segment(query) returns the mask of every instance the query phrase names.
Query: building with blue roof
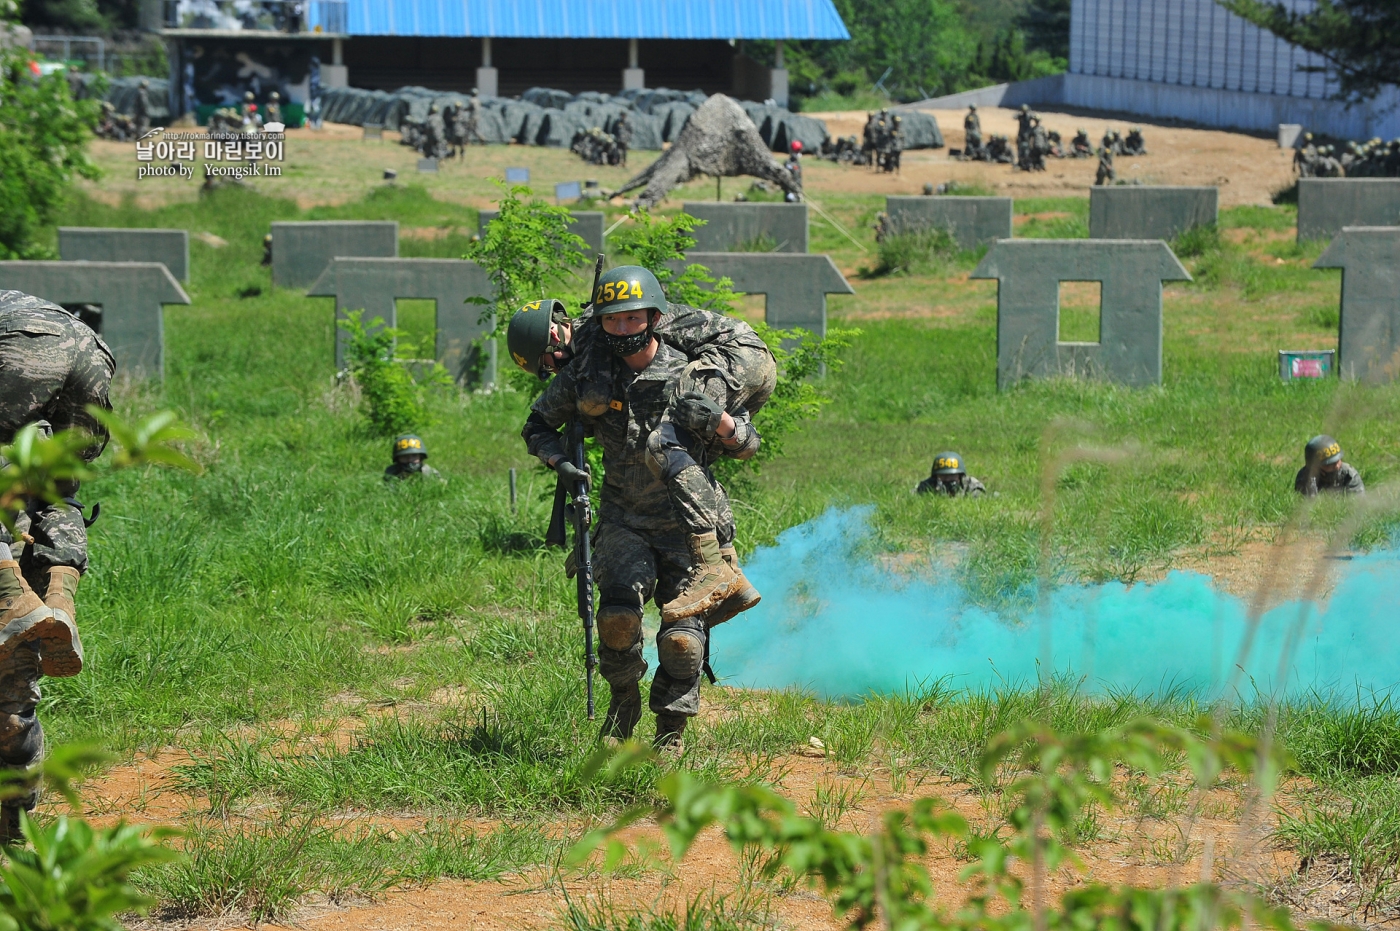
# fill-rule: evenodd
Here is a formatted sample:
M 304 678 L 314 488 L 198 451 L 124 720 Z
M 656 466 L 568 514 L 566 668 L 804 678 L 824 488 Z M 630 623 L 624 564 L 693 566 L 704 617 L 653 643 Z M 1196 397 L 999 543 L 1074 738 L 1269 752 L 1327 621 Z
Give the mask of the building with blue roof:
M 161 0 L 160 30 L 169 46 L 175 110 L 233 104 L 248 90 L 262 101 L 274 88 L 296 103 L 305 99 L 313 58 L 322 85 L 391 90 L 412 84 L 448 91 L 467 91 L 476 86 L 486 95 L 515 96 L 532 86 L 611 92 L 639 87 L 667 87 L 728 93 L 741 98 L 787 100 L 787 74 L 782 61 L 782 42 L 791 39 L 845 40 L 851 37 L 831 0 Z M 743 52 L 748 40 L 774 41 L 777 49 L 775 67 L 762 66 Z

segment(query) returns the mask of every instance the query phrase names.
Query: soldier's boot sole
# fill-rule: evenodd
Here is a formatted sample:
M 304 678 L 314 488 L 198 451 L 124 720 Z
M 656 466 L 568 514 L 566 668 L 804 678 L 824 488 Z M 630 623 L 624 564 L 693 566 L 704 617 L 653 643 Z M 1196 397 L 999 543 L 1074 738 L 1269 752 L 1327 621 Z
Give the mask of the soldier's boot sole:
M 41 638 L 53 622 L 54 612 L 33 591 L 20 573 L 18 562 L 12 559 L 0 561 L 0 659 L 7 659 L 19 645 Z
M 731 546 L 721 549 L 721 556 L 731 567 L 738 578 L 731 594 L 705 615 L 706 628 L 713 628 L 754 607 L 761 601 L 761 594 L 751 583 L 743 573 L 738 561 L 736 549 Z
M 76 569 L 64 566 L 50 568 L 49 585 L 43 600 L 53 611 L 54 619 L 40 626 L 40 662 L 43 675 L 53 677 L 69 677 L 79 674 L 83 667 L 83 650 L 76 622 L 76 609 L 74 600 L 80 575 Z
M 661 610 L 663 623 L 669 623 L 702 614 L 724 601 L 732 592 L 740 580 L 731 567 L 723 558 L 714 532 L 689 536 L 688 543 L 694 561 L 690 577 L 675 598 L 663 605 Z

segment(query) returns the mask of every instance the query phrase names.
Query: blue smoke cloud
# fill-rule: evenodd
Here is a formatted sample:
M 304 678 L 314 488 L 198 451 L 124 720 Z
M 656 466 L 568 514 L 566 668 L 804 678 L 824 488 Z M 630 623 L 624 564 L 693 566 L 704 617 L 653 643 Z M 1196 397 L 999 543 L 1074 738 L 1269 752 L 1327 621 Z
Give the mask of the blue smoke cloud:
M 820 518 L 780 534 L 775 547 L 759 548 L 744 568 L 764 597 L 759 606 L 714 631 L 712 664 L 728 684 L 756 688 L 801 687 L 830 698 L 897 692 L 945 677 L 951 686 L 971 689 L 1036 683 L 1043 654 L 1043 627 L 1034 609 L 1020 622 L 970 604 L 956 578 L 909 578 L 872 563 L 859 549 L 869 535 L 870 508 L 830 509 Z M 1384 692 L 1400 681 L 1400 650 L 1395 649 L 1394 632 L 1400 613 L 1400 552 L 1389 550 L 1351 559 L 1324 609 L 1292 601 L 1265 614 L 1247 656 L 1236 670 L 1247 627 L 1247 605 L 1241 599 L 1215 589 L 1206 575 L 1175 571 L 1156 584 L 1065 586 L 1054 591 L 1050 613 L 1050 666 L 1055 673 L 1083 677 L 1085 691 L 1151 694 L 1175 687 L 1207 699 L 1231 685 L 1239 695 L 1320 693 L 1353 700 L 1358 690 Z M 1279 661 L 1292 634 L 1297 638 L 1281 677 Z

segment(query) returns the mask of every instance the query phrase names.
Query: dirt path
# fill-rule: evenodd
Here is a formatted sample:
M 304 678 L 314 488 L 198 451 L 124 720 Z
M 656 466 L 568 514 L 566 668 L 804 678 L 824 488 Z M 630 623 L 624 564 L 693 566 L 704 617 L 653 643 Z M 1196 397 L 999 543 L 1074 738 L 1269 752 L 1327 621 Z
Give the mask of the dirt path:
M 1133 125 L 1142 127 L 1149 155 L 1115 160 L 1119 179 L 1147 184 L 1220 186 L 1220 205 L 1269 204 L 1271 193 L 1292 184 L 1292 151 L 1280 149 L 1273 140 L 1228 131 L 1186 128 L 1138 120 L 1134 122 L 1040 110 L 1046 129 L 1058 131 L 1067 143 L 1082 126 L 1097 145 L 1107 127 L 1125 133 Z M 879 175 L 868 169 L 855 168 L 814 178 L 814 192 L 825 189 L 886 194 L 918 194 L 924 183 L 940 184 L 950 180 L 982 184 L 1001 194 L 1017 197 L 1084 196 L 1094 180 L 1097 159 L 1048 159 L 1045 173 L 1021 173 L 1010 166 L 957 162 L 948 155 L 949 149 L 964 147 L 963 119 L 966 111 L 931 110 L 945 138 L 945 149 L 905 152 L 901 172 L 898 176 Z M 834 136 L 860 135 L 867 115 L 865 111 L 808 114 L 824 120 Z M 1016 138 L 1015 110 L 1000 108 L 979 109 L 984 137 L 996 133 Z

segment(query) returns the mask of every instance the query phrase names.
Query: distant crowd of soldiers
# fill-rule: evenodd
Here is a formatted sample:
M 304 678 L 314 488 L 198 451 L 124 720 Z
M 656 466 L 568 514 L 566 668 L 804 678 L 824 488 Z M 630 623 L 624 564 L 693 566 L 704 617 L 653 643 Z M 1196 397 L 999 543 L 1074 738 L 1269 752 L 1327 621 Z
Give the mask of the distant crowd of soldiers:
M 101 107 L 101 116 L 95 131 L 97 137 L 121 142 L 139 140 L 150 128 L 150 115 L 149 82 L 143 79 L 139 83 L 133 105 L 133 114 L 119 113 L 111 102 L 103 100 Z
M 879 171 L 894 173 L 899 171 L 905 142 L 902 118 L 898 115 L 891 115 L 888 109 L 883 109 L 877 113 L 869 112 L 861 139 L 853 135 L 826 140 L 818 153 L 819 158 L 844 164 L 872 167 Z
M 1302 146 L 1295 151 L 1294 164 L 1299 176 L 1305 178 L 1368 177 L 1400 177 L 1400 138 L 1385 142 L 1377 137 L 1361 143 L 1349 141 L 1339 148 L 1332 144 L 1317 145 L 1312 133 L 1305 133 Z
M 1014 148 L 1008 136 L 997 134 L 984 137 L 976 106 L 971 104 L 964 120 L 965 146 L 955 157 L 965 161 L 1011 164 L 1024 171 L 1044 171 L 1047 158 L 1092 158 L 1096 151 L 1086 130 L 1081 127 L 1066 147 L 1059 133 L 1044 127 L 1040 116 L 1023 103 L 1017 116 L 1018 130 Z M 1133 127 L 1126 137 L 1114 129 L 1106 130 L 1100 148 L 1099 185 L 1114 180 L 1113 155 L 1131 156 L 1147 154 L 1141 128 Z
M 632 142 L 633 132 L 627 112 L 623 111 L 615 122 L 612 134 L 597 126 L 578 131 L 571 142 L 570 149 L 587 163 L 597 165 L 625 166 L 627 162 L 627 154 Z
M 467 145 L 486 142 L 480 131 L 481 105 L 477 88 L 473 88 L 469 100 L 463 105 L 449 103 L 444 108 L 433 102 L 424 120 L 403 119 L 400 125 L 401 143 L 417 150 L 423 158 L 439 160 L 463 156 Z
M 211 133 L 261 132 L 269 123 L 284 124 L 280 92 L 271 91 L 265 104 L 257 105 L 254 93 L 245 92 L 242 104 L 217 108 L 210 116 L 207 127 Z M 143 79 L 139 84 L 130 115 L 118 112 L 112 103 L 104 100 L 101 106 L 101 116 L 95 132 L 98 137 L 117 141 L 132 141 L 142 139 L 151 127 L 151 103 L 149 97 L 149 82 Z

